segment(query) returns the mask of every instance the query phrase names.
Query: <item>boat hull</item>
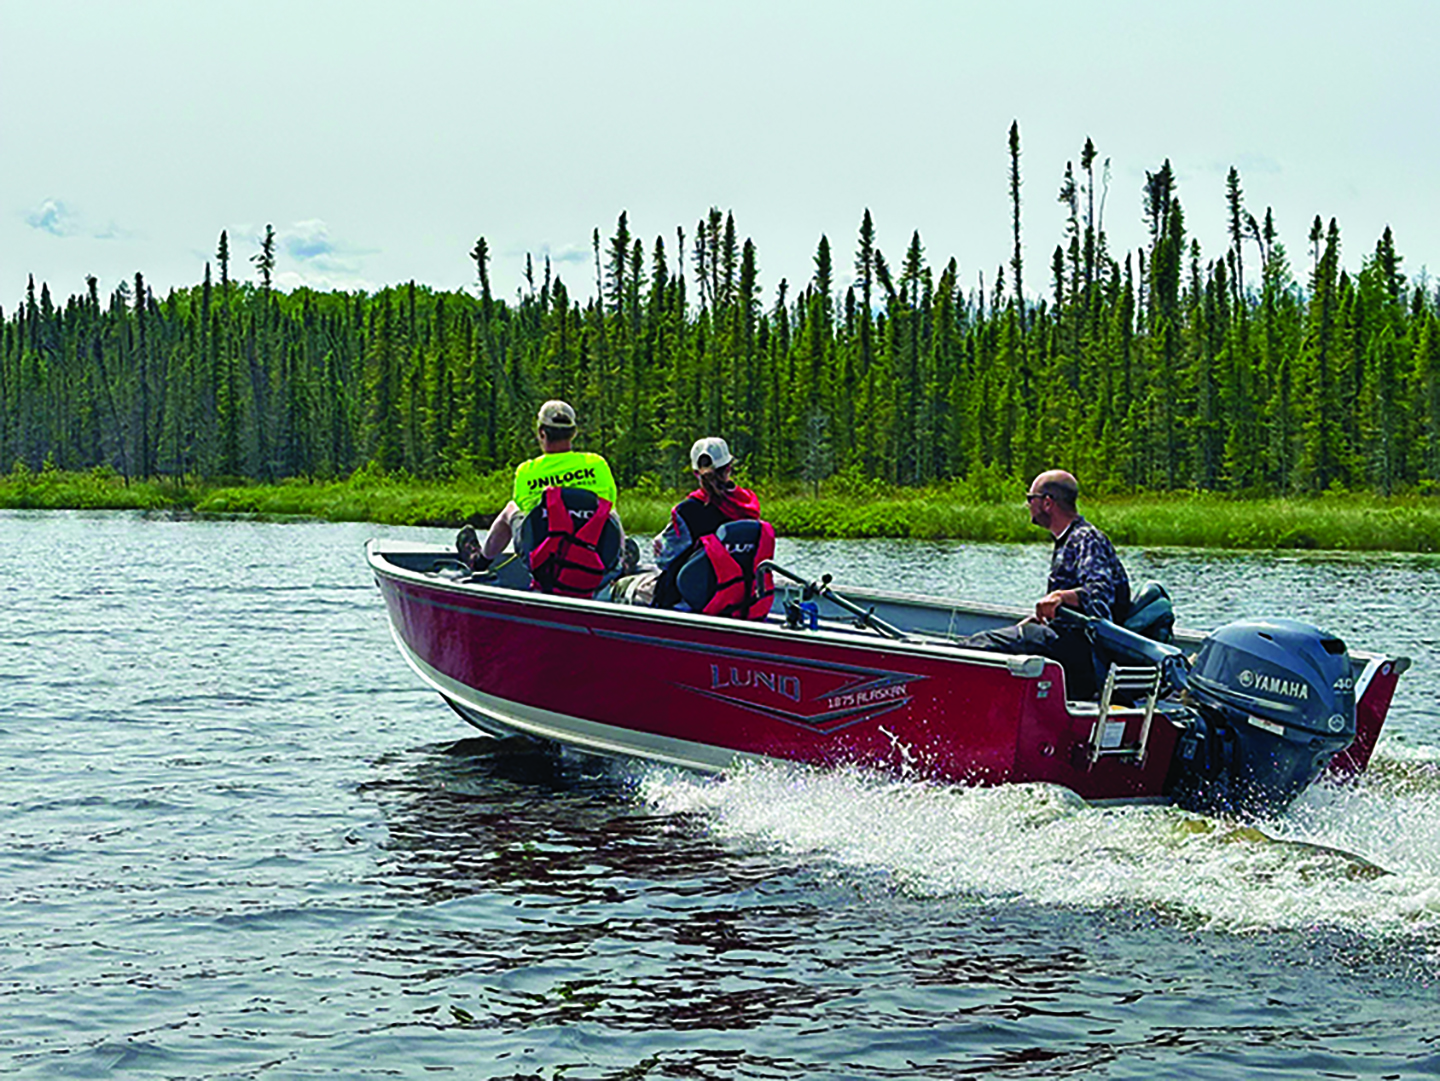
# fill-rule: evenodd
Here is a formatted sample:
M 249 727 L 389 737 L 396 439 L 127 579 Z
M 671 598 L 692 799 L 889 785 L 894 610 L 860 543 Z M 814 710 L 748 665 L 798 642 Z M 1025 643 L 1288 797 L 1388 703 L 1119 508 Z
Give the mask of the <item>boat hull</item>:
M 872 633 L 791 629 L 779 621 L 753 623 L 548 596 L 444 578 L 398 562 L 372 543 L 370 558 L 401 653 L 421 677 L 483 730 L 517 732 L 603 754 L 632 755 L 689 768 L 720 771 L 745 760 L 779 760 L 823 767 L 851 765 L 919 778 L 970 784 L 1044 782 L 1062 785 L 1089 800 L 1161 800 L 1179 728 L 1162 712 L 1150 727 L 1144 756 L 1089 757 L 1097 714 L 1066 703 L 1061 667 L 1042 658 L 1001 656 L 934 644 L 890 641 Z M 1141 711 L 1118 711 L 1105 719 L 1118 743 L 1139 741 Z

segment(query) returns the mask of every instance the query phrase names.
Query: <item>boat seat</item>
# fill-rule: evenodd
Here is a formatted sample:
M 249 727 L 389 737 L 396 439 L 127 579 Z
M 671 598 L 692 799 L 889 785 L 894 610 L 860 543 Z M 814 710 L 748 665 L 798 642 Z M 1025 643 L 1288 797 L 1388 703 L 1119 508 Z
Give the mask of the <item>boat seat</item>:
M 705 548 L 699 548 L 687 560 L 677 575 L 676 586 L 688 610 L 754 620 L 765 619 L 773 603 L 773 584 L 769 570 L 760 572 L 760 583 L 756 582 L 756 567 L 773 556 L 774 539 L 773 528 L 765 521 L 748 519 L 723 523 L 713 537 L 738 567 L 741 578 L 740 589 L 734 590 L 735 583 L 721 583 L 715 562 Z M 720 597 L 721 604 L 717 608 L 717 597 L 728 584 L 735 596 L 730 602 Z
M 1122 623 L 1125 628 L 1152 640 L 1167 643 L 1173 641 L 1173 630 L 1175 619 L 1172 601 L 1164 587 L 1151 579 L 1143 583 L 1132 596 L 1129 611 Z
M 517 541 L 517 551 L 531 568 L 535 588 L 541 592 L 588 596 L 618 574 L 622 545 L 622 533 L 618 518 L 612 509 L 593 547 L 604 570 L 594 589 L 579 591 L 556 584 L 554 572 L 542 570 L 538 572 L 533 559 L 550 534 L 548 489 L 547 498 L 524 516 Z M 559 492 L 561 500 L 572 521 L 574 530 L 583 530 L 584 524 L 599 510 L 600 498 L 596 493 L 584 489 L 560 488 Z M 562 563 L 572 559 L 568 552 L 560 552 Z M 577 541 L 574 547 L 589 548 Z

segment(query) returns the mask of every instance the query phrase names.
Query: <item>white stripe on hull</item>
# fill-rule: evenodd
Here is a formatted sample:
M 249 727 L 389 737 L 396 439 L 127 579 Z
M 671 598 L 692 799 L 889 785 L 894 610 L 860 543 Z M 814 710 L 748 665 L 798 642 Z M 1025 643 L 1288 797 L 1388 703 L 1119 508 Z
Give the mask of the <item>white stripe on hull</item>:
M 405 661 L 442 696 L 483 719 L 493 722 L 494 728 L 466 716 L 477 727 L 497 735 L 520 734 L 577 747 L 603 755 L 640 757 L 692 770 L 718 773 L 745 761 L 762 762 L 768 758 L 734 750 L 612 726 L 507 700 L 472 688 L 431 667 L 412 652 L 391 623 L 391 632 Z

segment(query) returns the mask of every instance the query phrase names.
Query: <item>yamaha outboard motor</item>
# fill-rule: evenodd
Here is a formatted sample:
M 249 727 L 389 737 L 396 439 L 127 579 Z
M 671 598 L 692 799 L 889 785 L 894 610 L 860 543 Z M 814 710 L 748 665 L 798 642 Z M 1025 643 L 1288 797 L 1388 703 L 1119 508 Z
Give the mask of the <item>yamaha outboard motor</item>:
M 1320 774 L 1332 757 L 1352 744 L 1356 733 L 1356 708 L 1351 664 L 1344 642 L 1311 626 L 1290 619 L 1241 620 L 1214 631 L 1195 655 L 1186 680 L 1196 717 L 1177 747 L 1167 786 L 1179 805 L 1202 812 L 1265 813 L 1281 809 Z

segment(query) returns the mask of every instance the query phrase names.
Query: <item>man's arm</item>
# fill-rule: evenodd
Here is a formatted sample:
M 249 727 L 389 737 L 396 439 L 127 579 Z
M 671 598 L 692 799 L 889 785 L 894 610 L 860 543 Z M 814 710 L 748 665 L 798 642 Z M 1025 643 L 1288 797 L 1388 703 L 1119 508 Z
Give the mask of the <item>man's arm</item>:
M 1052 591 L 1037 601 L 1035 608 L 1035 616 L 1041 623 L 1047 623 L 1052 620 L 1060 607 L 1082 608 L 1079 591 L 1072 589 Z

